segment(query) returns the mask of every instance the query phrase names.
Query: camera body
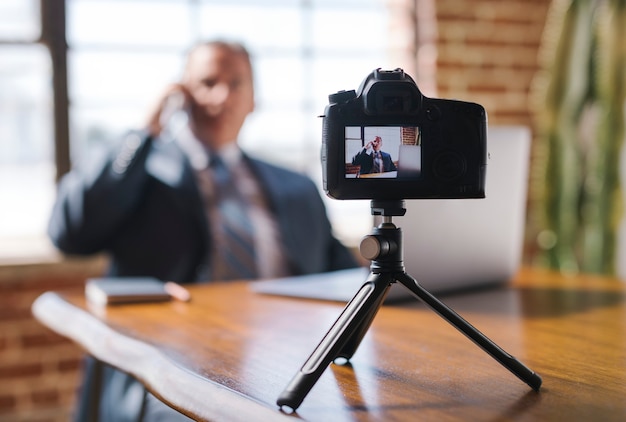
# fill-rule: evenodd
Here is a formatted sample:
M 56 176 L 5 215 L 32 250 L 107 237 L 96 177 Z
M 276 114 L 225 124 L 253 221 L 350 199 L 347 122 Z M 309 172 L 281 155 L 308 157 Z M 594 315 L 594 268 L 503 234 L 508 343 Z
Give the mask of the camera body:
M 486 154 L 486 134 L 487 116 L 483 107 L 474 103 L 452 100 L 434 99 L 423 96 L 413 79 L 401 69 L 389 70 L 376 69 L 366 77 L 357 90 L 341 91 L 330 95 L 323 117 L 322 165 L 324 189 L 329 196 L 338 199 L 364 199 L 387 200 L 445 198 L 485 198 Z

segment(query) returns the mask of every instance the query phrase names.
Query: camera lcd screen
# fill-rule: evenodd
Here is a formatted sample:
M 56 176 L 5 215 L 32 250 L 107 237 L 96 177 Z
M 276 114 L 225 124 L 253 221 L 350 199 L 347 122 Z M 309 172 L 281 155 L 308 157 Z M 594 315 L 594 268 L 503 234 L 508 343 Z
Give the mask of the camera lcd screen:
M 345 178 L 395 178 L 414 180 L 420 177 L 422 165 L 421 155 L 421 139 L 419 127 L 411 126 L 346 126 L 345 131 Z

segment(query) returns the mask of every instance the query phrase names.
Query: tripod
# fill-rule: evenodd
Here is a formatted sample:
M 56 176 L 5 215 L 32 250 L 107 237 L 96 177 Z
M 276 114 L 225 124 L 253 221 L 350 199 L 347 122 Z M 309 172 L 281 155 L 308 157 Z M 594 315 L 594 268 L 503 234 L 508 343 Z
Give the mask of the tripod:
M 299 407 L 308 393 L 331 362 L 342 357 L 347 361 L 353 356 L 382 304 L 389 289 L 394 282 L 399 281 L 416 296 L 501 364 L 536 391 L 540 388 L 542 381 L 540 376 L 502 349 L 425 289 L 413 278 L 404 271 L 401 230 L 392 223 L 392 216 L 401 216 L 405 214 L 404 200 L 392 201 L 371 201 L 372 215 L 379 215 L 383 217 L 383 221 L 379 226 L 374 228 L 372 234 L 364 238 L 360 246 L 362 256 L 371 261 L 370 275 L 344 309 L 336 321 L 289 384 L 280 395 L 277 401 L 278 407 L 287 407 L 294 411 Z

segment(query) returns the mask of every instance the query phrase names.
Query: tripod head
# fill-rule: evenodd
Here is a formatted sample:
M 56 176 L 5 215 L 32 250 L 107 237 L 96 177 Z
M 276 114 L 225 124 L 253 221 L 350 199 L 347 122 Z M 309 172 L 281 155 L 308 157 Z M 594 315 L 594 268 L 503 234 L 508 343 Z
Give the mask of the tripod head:
M 391 272 L 404 272 L 401 229 L 395 226 L 392 222 L 392 216 L 404 216 L 406 212 L 405 204 L 404 200 L 383 201 L 371 200 L 371 211 L 372 215 L 379 215 L 383 216 L 383 221 L 379 226 L 374 227 L 371 234 L 364 237 L 360 244 L 360 253 L 366 259 L 371 261 L 370 269 L 372 273 Z

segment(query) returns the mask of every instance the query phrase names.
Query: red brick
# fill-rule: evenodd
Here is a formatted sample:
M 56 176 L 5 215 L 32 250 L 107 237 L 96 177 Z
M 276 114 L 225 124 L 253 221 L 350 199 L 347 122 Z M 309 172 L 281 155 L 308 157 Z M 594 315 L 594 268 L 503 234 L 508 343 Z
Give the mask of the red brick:
M 43 331 L 40 333 L 34 333 L 21 336 L 21 343 L 22 347 L 27 348 L 34 348 L 47 347 L 55 345 L 68 343 L 71 342 L 67 339 L 50 331 Z
M 58 368 L 60 372 L 78 372 L 81 367 L 82 357 L 79 357 L 79 353 L 77 353 L 75 358 L 67 359 L 63 359 L 58 362 Z
M 0 367 L 0 380 L 5 380 L 14 378 L 18 378 L 38 376 L 42 375 L 43 371 L 42 368 L 42 364 L 38 363 L 30 363 L 26 364 L 15 364 L 8 366 Z
M 16 407 L 17 402 L 15 397 L 10 395 L 0 395 L 0 414 L 4 413 L 8 413 L 9 411 L 13 411 Z
M 56 390 L 52 390 L 48 389 L 49 390 L 34 391 L 31 396 L 34 404 L 38 406 L 47 405 L 58 404 L 59 400 L 59 394 Z

